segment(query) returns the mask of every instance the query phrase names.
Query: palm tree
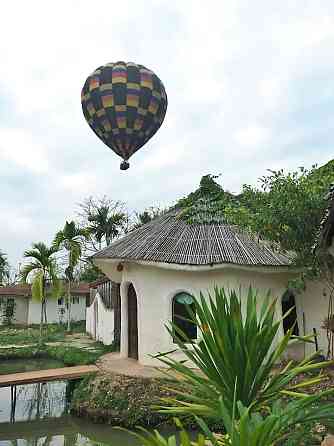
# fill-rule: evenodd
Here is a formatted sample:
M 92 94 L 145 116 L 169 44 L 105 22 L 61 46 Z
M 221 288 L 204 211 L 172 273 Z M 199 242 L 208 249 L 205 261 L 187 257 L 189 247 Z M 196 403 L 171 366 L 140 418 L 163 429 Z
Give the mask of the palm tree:
M 67 301 L 68 313 L 67 330 L 70 331 L 71 317 L 71 284 L 73 281 L 74 270 L 80 260 L 82 253 L 82 247 L 84 240 L 88 239 L 89 235 L 88 231 L 76 225 L 75 221 L 68 222 L 66 221 L 64 228 L 57 233 L 53 242 L 53 246 L 55 250 L 65 249 L 68 254 L 67 266 L 65 272 L 67 283 Z
M 6 255 L 2 252 L 0 250 L 0 286 L 2 286 L 4 282 L 5 279 L 9 277 L 9 263 L 8 263 Z
M 58 251 L 53 246 L 51 247 L 46 246 L 43 242 L 33 243 L 31 249 L 24 252 L 24 257 L 32 260 L 22 268 L 21 275 L 21 280 L 27 283 L 31 278 L 32 290 L 32 297 L 41 302 L 40 336 L 40 340 L 42 337 L 43 324 L 47 322 L 47 318 L 46 307 L 48 294 L 47 291 L 47 287 L 50 286 L 54 297 L 59 297 L 61 290 L 61 284 L 57 274 L 58 270 L 56 260 L 53 255 Z
M 89 229 L 91 233 L 99 244 L 101 249 L 102 240 L 105 239 L 106 245 L 109 246 L 114 238 L 118 236 L 124 227 L 127 220 L 127 215 L 123 212 L 117 212 L 119 211 L 111 212 L 110 206 L 101 206 L 87 218 L 90 224 Z

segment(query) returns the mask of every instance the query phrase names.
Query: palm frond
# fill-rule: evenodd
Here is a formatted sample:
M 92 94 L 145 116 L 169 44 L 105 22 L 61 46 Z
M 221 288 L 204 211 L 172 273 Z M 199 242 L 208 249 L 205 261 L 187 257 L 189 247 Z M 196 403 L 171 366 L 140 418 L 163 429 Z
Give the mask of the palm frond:
M 31 288 L 32 298 L 37 301 L 42 301 L 45 299 L 43 286 L 44 280 L 45 279 L 43 273 L 43 271 L 39 270 L 34 275 L 32 282 Z
M 34 271 L 39 271 L 42 269 L 41 264 L 35 261 L 25 265 L 23 267 L 21 270 L 20 274 L 20 278 L 21 282 L 25 282 L 26 283 L 28 281 L 30 273 L 31 273 Z

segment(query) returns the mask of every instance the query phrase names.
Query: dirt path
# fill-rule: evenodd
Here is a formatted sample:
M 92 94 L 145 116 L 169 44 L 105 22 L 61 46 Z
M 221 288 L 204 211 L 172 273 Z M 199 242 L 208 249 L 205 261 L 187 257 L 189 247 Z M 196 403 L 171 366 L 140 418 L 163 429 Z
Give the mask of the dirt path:
M 166 377 L 165 373 L 153 367 L 145 366 L 141 365 L 135 359 L 127 358 L 121 358 L 119 353 L 109 353 L 102 356 L 98 361 L 96 365 L 98 366 L 100 370 L 106 373 L 111 373 L 122 374 L 127 376 L 131 376 L 151 378 L 161 378 Z

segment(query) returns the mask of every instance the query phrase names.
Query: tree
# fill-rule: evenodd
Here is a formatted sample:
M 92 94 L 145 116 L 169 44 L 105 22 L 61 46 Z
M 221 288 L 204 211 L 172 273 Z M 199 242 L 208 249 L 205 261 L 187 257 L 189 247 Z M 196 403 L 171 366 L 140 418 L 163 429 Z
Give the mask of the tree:
M 132 224 L 132 229 L 136 229 L 142 226 L 143 225 L 148 223 L 157 217 L 162 216 L 165 211 L 166 210 L 159 208 L 161 207 L 154 206 L 150 206 L 150 207 L 141 212 L 136 212 L 135 215 L 135 221 L 133 225 Z
M 228 220 L 259 234 L 261 238 L 278 243 L 283 250 L 295 252 L 294 261 L 296 265 L 311 268 L 319 268 L 314 255 L 314 246 L 327 203 L 325 197 L 330 185 L 334 180 L 334 160 L 318 170 L 315 165 L 309 170 L 302 167 L 296 172 L 272 171 L 260 179 L 260 188 L 245 185 L 242 192 L 237 201 L 231 202 L 225 209 Z
M 105 277 L 104 273 L 95 265 L 93 264 L 91 260 L 88 260 L 88 261 L 82 264 L 82 266 L 77 269 L 76 280 L 86 282 L 93 282 L 98 279 Z
M 4 254 L 1 250 L 0 253 L 0 286 L 2 286 L 9 278 L 10 273 L 10 269 L 6 254 Z
M 109 246 L 112 241 L 124 232 L 126 231 L 129 223 L 129 218 L 122 202 L 109 199 L 105 196 L 97 200 L 92 197 L 90 197 L 80 204 L 78 215 L 80 217 L 82 226 L 88 229 L 91 236 L 88 243 L 85 244 L 85 248 L 89 251 L 96 251 L 100 250 L 105 246 Z
M 47 316 L 46 305 L 50 289 L 52 295 L 56 298 L 61 294 L 61 283 L 58 277 L 58 267 L 54 256 L 57 250 L 54 246 L 50 247 L 46 246 L 42 241 L 38 243 L 33 243 L 31 249 L 24 252 L 24 257 L 30 259 L 30 262 L 23 267 L 21 273 L 21 280 L 27 283 L 31 279 L 32 289 L 32 297 L 41 302 L 40 335 L 40 340 L 42 337 L 43 325 L 47 323 Z
M 67 266 L 65 270 L 65 274 L 67 282 L 67 303 L 68 315 L 67 328 L 70 332 L 71 324 L 71 284 L 74 279 L 74 270 L 78 263 L 82 255 L 82 247 L 84 240 L 88 239 L 88 231 L 76 225 L 75 221 L 68 222 L 66 221 L 64 228 L 57 233 L 53 242 L 53 247 L 56 251 L 64 248 L 67 252 Z

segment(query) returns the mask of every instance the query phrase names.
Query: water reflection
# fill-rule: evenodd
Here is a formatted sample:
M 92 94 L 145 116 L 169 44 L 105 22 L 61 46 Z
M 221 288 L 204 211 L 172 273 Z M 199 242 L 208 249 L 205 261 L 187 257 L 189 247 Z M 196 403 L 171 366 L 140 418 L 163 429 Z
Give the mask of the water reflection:
M 68 407 L 69 396 L 73 388 L 73 384 L 62 382 L 54 382 L 50 383 L 41 383 L 17 386 L 8 387 L 0 389 L 0 422 L 9 422 L 37 420 L 45 418 L 58 417 L 67 413 Z
M 0 446 L 125 446 L 139 446 L 140 444 L 134 437 L 124 432 L 116 430 L 107 425 L 98 425 L 91 423 L 87 420 L 74 417 L 68 414 L 69 404 L 75 383 L 71 382 L 55 382 L 24 385 L 11 388 L 0 388 Z M 170 430 L 165 433 L 171 434 Z
M 0 446 L 120 446 L 139 446 L 139 444 L 132 436 L 114 429 L 109 426 L 101 425 L 94 425 L 88 422 L 68 416 L 54 420 L 44 420 L 28 422 L 18 422 L 14 425 L 9 423 L 0 424 Z

